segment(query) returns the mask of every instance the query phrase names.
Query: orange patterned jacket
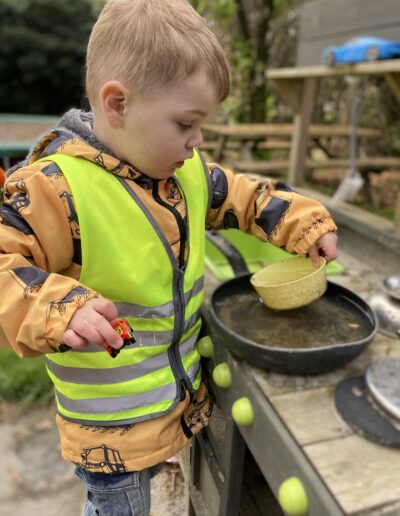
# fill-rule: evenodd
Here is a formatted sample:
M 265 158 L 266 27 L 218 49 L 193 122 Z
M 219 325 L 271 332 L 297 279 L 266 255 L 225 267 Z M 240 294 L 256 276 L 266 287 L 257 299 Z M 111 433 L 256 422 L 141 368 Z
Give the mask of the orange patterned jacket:
M 67 181 L 55 163 L 37 160 L 58 152 L 87 159 L 99 164 L 114 174 L 140 185 L 144 202 L 163 230 L 177 259 L 180 245 L 179 230 L 174 215 L 162 203 L 174 206 L 185 220 L 186 206 L 173 177 L 166 180 L 152 180 L 131 165 L 121 161 L 96 140 L 92 132 L 92 114 L 71 109 L 62 119 L 59 126 L 41 139 L 25 161 L 8 172 L 4 188 L 4 201 L 0 213 L 0 292 L 7 294 L 0 297 L 0 345 L 12 348 L 20 357 L 32 357 L 57 351 L 67 326 L 76 309 L 98 294 L 80 283 L 81 253 L 78 217 Z M 208 165 L 212 188 L 211 206 L 206 223 L 209 229 L 237 227 L 275 245 L 303 255 L 325 232 L 337 230 L 327 210 L 318 202 L 300 195 L 283 183 L 235 173 L 217 164 Z M 104 471 L 104 467 L 93 465 L 102 462 L 98 457 L 110 449 L 127 471 L 139 470 L 162 461 L 173 455 L 186 443 L 188 438 L 206 425 L 211 409 L 211 399 L 203 383 L 193 400 L 188 396 L 170 413 L 162 417 L 141 423 L 107 428 L 76 424 L 58 417 L 63 458 L 96 471 Z

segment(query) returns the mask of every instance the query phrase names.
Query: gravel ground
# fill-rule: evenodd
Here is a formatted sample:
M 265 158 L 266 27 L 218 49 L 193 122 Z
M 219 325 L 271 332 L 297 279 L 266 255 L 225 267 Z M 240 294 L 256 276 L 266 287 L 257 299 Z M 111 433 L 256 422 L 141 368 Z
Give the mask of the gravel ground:
M 2 466 L 0 477 L 0 516 L 81 516 L 85 497 L 84 490 L 74 474 L 74 466 L 64 461 L 60 455 L 57 430 L 54 420 L 54 409 L 34 409 L 19 415 L 15 406 L 4 405 L 0 407 L 0 462 Z M 153 480 L 151 489 L 152 503 L 151 512 L 152 516 L 183 516 L 187 513 L 184 484 L 179 465 L 167 464 Z

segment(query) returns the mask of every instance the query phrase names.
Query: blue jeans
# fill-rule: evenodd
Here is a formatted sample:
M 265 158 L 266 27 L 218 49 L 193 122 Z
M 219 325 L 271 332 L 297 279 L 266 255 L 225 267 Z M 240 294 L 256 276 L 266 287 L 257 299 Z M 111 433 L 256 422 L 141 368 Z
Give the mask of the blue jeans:
M 125 473 L 106 474 L 102 473 L 93 473 L 78 466 L 75 472 L 87 489 L 87 499 L 84 510 L 84 516 L 148 516 L 150 512 L 150 479 L 159 472 L 163 464 L 160 464 L 150 468 L 140 471 Z

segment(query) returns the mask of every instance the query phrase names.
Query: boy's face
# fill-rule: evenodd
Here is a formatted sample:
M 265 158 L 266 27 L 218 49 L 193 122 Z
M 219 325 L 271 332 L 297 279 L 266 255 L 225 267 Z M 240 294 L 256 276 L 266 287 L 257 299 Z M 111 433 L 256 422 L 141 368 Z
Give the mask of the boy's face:
M 200 126 L 204 119 L 216 108 L 218 101 L 214 86 L 205 73 L 200 70 L 183 81 L 164 90 L 159 90 L 149 95 L 143 94 L 134 96 L 125 106 L 123 128 L 119 131 L 121 137 L 114 147 L 119 157 L 132 164 L 148 176 L 155 179 L 165 179 L 171 176 L 177 168 L 180 168 L 185 160 L 193 157 L 193 148 L 200 145 L 203 141 Z

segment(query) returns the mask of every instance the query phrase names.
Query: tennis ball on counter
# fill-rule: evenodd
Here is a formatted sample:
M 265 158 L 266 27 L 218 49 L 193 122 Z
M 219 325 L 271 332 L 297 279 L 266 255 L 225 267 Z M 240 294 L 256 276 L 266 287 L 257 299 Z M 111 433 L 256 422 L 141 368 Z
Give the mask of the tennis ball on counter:
M 302 483 L 298 477 L 293 476 L 284 481 L 280 486 L 278 492 L 278 500 L 283 510 L 290 516 L 306 516 L 308 512 L 309 506 L 307 494 Z
M 233 419 L 238 425 L 249 426 L 253 424 L 254 420 L 254 413 L 252 405 L 248 397 L 242 397 L 234 402 L 232 406 L 232 415 Z
M 199 353 L 202 357 L 209 358 L 213 357 L 214 350 L 213 343 L 211 337 L 207 336 L 205 336 L 199 340 L 197 344 L 197 349 Z
M 226 362 L 222 362 L 215 367 L 212 374 L 213 380 L 218 387 L 225 388 L 229 388 L 232 384 L 232 378 L 230 368 Z

